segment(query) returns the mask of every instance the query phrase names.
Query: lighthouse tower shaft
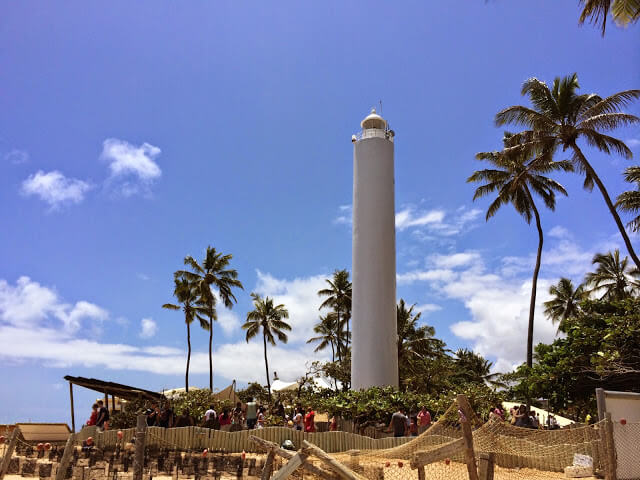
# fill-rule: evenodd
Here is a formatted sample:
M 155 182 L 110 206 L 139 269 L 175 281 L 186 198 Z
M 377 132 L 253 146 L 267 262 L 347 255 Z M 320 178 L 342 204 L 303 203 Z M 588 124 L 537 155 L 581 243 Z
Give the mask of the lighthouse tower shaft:
M 376 386 L 398 386 L 397 326 L 396 319 L 395 201 L 394 196 L 394 153 L 393 132 L 388 130 L 386 121 L 374 111 L 362 121 L 362 133 L 354 137 L 353 235 L 352 341 L 351 377 L 353 390 Z

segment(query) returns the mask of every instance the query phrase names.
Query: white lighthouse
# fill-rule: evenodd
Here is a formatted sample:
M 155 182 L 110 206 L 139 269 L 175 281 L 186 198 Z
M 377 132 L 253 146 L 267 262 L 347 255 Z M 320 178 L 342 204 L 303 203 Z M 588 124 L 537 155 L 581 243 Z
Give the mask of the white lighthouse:
M 354 155 L 352 267 L 353 271 L 352 312 L 352 345 L 351 374 L 352 388 L 356 390 L 373 386 L 398 386 L 397 330 L 396 319 L 395 207 L 394 190 L 394 133 L 389 129 L 386 121 L 372 109 L 371 113 L 361 122 L 362 132 L 352 137 L 354 145 Z

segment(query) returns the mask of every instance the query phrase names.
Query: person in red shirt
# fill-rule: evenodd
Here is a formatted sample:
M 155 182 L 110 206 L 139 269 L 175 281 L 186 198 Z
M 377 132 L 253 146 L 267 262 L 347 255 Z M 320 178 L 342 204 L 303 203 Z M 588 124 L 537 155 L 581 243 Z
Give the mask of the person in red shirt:
M 314 419 L 315 415 L 315 413 L 310 405 L 307 413 L 304 417 L 304 431 L 309 433 L 313 433 L 316 431 Z
M 99 404 L 95 403 L 92 406 L 92 412 L 90 418 L 87 422 L 86 425 L 91 426 L 96 425 L 96 423 L 98 416 L 98 405 Z
M 329 431 L 337 431 L 338 427 L 337 418 L 336 420 L 335 414 L 331 417 L 329 425 Z

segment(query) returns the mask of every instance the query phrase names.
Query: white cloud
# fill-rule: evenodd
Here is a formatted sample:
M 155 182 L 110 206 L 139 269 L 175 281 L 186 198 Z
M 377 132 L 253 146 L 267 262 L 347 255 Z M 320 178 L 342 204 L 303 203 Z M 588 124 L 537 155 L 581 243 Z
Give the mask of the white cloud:
M 442 307 L 436 304 L 432 304 L 428 303 L 427 304 L 423 304 L 417 305 L 414 307 L 414 311 L 419 312 L 425 316 L 433 312 L 442 310 Z
M 627 139 L 625 143 L 626 143 L 628 147 L 634 149 L 640 147 L 640 139 L 636 138 L 629 138 L 631 139 Z
M 549 236 L 557 238 L 570 238 L 570 234 L 568 230 L 564 227 L 557 225 L 552 228 L 548 233 Z
M 461 233 L 469 229 L 471 225 L 483 213 L 478 209 L 468 209 L 464 206 L 459 208 L 453 212 L 448 213 L 443 209 L 438 208 L 427 210 L 418 209 L 411 205 L 409 205 L 396 212 L 395 217 L 395 225 L 398 232 L 402 232 L 411 229 L 415 232 L 420 232 L 419 235 L 422 239 L 432 239 L 428 234 L 438 237 L 450 237 Z M 352 205 L 343 205 L 339 207 L 338 216 L 334 219 L 334 223 L 339 224 L 352 225 Z
M 79 301 L 74 304 L 64 303 L 53 289 L 42 285 L 26 277 L 20 277 L 14 285 L 0 279 L 0 336 L 2 343 L 0 358 L 3 363 L 29 359 L 41 362 L 44 366 L 65 368 L 77 366 L 115 370 L 139 371 L 165 375 L 184 375 L 186 353 L 184 349 L 159 345 L 142 347 L 117 343 L 99 343 L 92 334 L 88 339 L 86 326 L 88 322 L 99 322 L 107 318 L 106 310 L 85 301 Z M 241 382 L 265 381 L 263 347 L 260 341 L 240 342 L 219 345 L 214 352 L 214 374 L 227 380 L 236 379 Z M 327 360 L 326 354 L 314 354 L 312 346 L 302 343 L 268 348 L 271 373 L 276 370 L 282 379 L 292 380 L 304 374 L 309 363 L 314 360 Z M 259 284 L 268 293 L 277 292 L 279 302 L 283 296 L 290 300 L 290 311 L 297 316 L 292 316 L 292 323 L 299 328 L 298 313 L 307 296 L 300 294 L 307 287 L 315 289 L 324 277 L 314 277 L 289 281 L 279 280 L 264 274 Z M 209 371 L 208 352 L 194 351 L 191 358 L 190 373 L 203 375 Z M 141 334 L 151 334 L 155 327 L 155 322 L 149 317 L 141 320 Z M 227 319 L 222 324 L 229 324 Z M 238 322 L 237 318 L 230 323 Z
M 526 341 L 531 290 L 531 276 L 534 264 L 534 256 L 503 258 L 495 271 L 486 268 L 483 259 L 478 255 L 455 254 L 429 257 L 426 262 L 451 268 L 409 272 L 398 276 L 399 282 L 426 281 L 431 289 L 446 298 L 462 302 L 469 312 L 470 319 L 453 323 L 449 329 L 458 337 L 471 343 L 473 350 L 493 360 L 495 371 L 506 371 L 523 362 L 526 356 Z M 599 244 L 587 251 L 572 241 L 569 231 L 557 229 L 547 251 L 542 252 L 542 273 L 538 281 L 535 311 L 534 345 L 540 342 L 553 342 L 558 327 L 545 317 L 543 311 L 543 302 L 550 298 L 548 291 L 551 284 L 556 283 L 560 276 L 575 275 L 581 276 L 590 269 L 592 256 L 597 251 L 605 251 L 602 247 L 611 245 Z
M 145 281 L 149 281 L 151 279 L 150 276 L 147 275 L 143 273 L 137 273 L 136 276 L 141 280 Z
M 334 219 L 334 223 L 339 224 L 352 225 L 352 205 L 343 205 L 338 207 L 339 211 L 339 216 Z
M 19 278 L 14 286 L 0 278 L 0 320 L 14 326 L 33 328 L 45 324 L 51 318 L 60 321 L 66 332 L 74 332 L 78 330 L 84 320 L 96 322 L 102 322 L 108 318 L 108 312 L 94 304 L 84 301 L 80 301 L 73 305 L 63 302 L 54 290 L 43 286 L 28 277 L 24 276 Z
M 217 310 L 218 316 L 217 324 L 221 327 L 225 336 L 230 336 L 240 331 L 241 321 L 238 315 L 234 312 L 228 309 L 220 306 Z
M 429 261 L 434 264 L 435 267 L 449 269 L 468 265 L 476 263 L 480 261 L 480 255 L 476 252 L 464 252 L 458 253 L 447 255 L 436 254 L 429 257 Z
M 29 177 L 22 182 L 21 191 L 23 195 L 28 196 L 35 195 L 50 205 L 51 209 L 56 209 L 64 205 L 81 203 L 84 199 L 86 194 L 93 186 L 89 183 L 78 179 L 68 178 L 58 171 L 45 172 L 40 170 Z
M 451 269 L 432 269 L 430 270 L 416 270 L 400 274 L 397 274 L 397 280 L 398 284 L 408 285 L 419 281 L 423 282 L 425 281 L 429 282 L 436 281 L 451 281 L 457 276 Z
M 445 213 L 443 210 L 437 209 L 426 211 L 415 211 L 412 207 L 408 207 L 396 213 L 395 221 L 396 229 L 401 231 L 411 227 L 416 227 L 430 225 L 440 225 L 445 217 Z
M 143 318 L 141 321 L 140 337 L 146 339 L 153 337 L 157 332 L 157 324 L 153 319 L 149 318 Z
M 289 334 L 289 343 L 304 342 L 308 339 L 313 327 L 318 321 L 319 307 L 323 300 L 316 294 L 320 290 L 327 287 L 325 280 L 329 277 L 325 275 L 318 275 L 290 280 L 278 279 L 267 273 L 257 271 L 258 281 L 254 291 L 263 296 L 268 296 L 274 298 L 275 302 L 284 304 L 288 310 L 290 317 L 288 323 L 292 326 L 292 330 Z
M 17 165 L 27 163 L 29 160 L 29 155 L 27 151 L 16 149 L 12 149 L 11 151 L 7 152 L 3 155 L 3 159 L 7 162 Z
M 161 154 L 161 149 L 146 142 L 139 146 L 133 145 L 126 141 L 113 138 L 108 138 L 103 143 L 103 149 L 100 158 L 109 163 L 110 176 L 105 185 L 124 196 L 129 196 L 137 194 L 149 195 L 151 184 L 162 176 L 162 171 L 155 161 L 156 157 Z

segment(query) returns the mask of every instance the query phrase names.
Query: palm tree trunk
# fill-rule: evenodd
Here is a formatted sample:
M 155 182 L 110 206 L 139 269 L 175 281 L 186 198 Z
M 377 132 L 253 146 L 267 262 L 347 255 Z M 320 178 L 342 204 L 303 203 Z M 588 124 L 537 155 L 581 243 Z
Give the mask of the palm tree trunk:
M 268 388 L 269 402 L 271 404 L 272 397 L 271 396 L 271 392 L 269 374 L 268 363 L 267 354 L 267 350 L 266 335 L 263 331 L 264 356 L 266 372 L 267 384 Z
M 337 318 L 336 325 L 337 333 L 336 331 L 337 337 L 337 350 L 338 358 L 339 362 L 342 362 L 342 357 L 341 353 L 342 347 L 341 343 L 342 341 L 340 315 L 340 311 L 339 307 L 336 311 Z
M 213 392 L 213 377 L 212 354 L 212 349 L 213 327 L 213 315 L 210 315 L 210 323 L 209 327 L 210 332 L 209 339 L 209 379 L 210 391 Z
M 189 390 L 189 385 L 188 381 L 191 351 L 190 332 L 190 325 L 191 324 L 187 323 L 187 331 L 188 351 L 186 368 L 185 383 L 185 390 L 187 394 Z
M 534 203 L 529 190 L 528 187 L 525 187 L 530 198 L 533 211 L 535 216 L 538 233 L 539 241 L 535 266 L 532 281 L 532 286 L 529 313 L 529 318 L 527 340 L 527 367 L 532 369 L 533 349 L 534 319 L 538 277 L 541 265 L 541 259 L 543 244 L 543 233 L 539 213 Z
M 598 187 L 614 219 L 626 246 L 629 254 L 639 270 L 640 268 L 640 260 L 636 254 L 623 224 L 611 199 L 603 183 L 594 170 L 575 142 L 576 141 L 571 142 L 571 146 L 583 165 L 588 174 L 591 175 Z

